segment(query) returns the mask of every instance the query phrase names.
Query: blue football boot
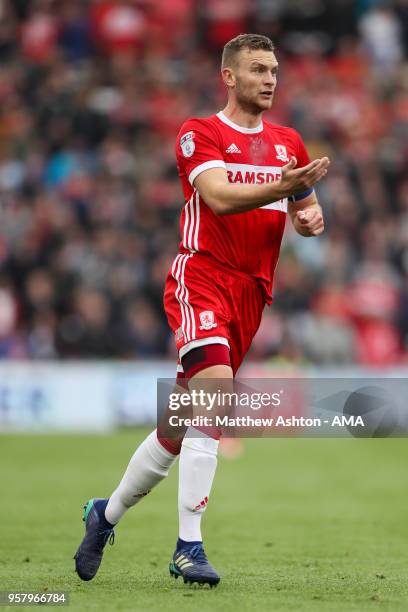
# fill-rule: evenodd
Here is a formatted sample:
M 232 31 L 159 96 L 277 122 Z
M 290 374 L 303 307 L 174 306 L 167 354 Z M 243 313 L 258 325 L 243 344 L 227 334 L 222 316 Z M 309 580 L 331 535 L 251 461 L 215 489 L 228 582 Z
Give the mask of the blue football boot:
M 220 581 L 220 577 L 214 569 L 209 563 L 201 543 L 199 543 L 190 548 L 184 548 L 176 549 L 169 567 L 170 575 L 177 579 L 180 575 L 184 578 L 184 583 L 189 583 L 208 584 L 211 588 L 217 585 Z
M 114 543 L 114 531 L 112 527 L 106 527 L 107 522 L 98 513 L 95 507 L 95 502 L 104 501 L 106 500 L 92 499 L 84 506 L 83 520 L 85 524 L 86 533 L 74 557 L 75 561 L 75 568 L 77 573 L 82 580 L 87 581 L 93 579 L 97 572 L 101 563 L 104 548 L 107 542 L 111 545 Z

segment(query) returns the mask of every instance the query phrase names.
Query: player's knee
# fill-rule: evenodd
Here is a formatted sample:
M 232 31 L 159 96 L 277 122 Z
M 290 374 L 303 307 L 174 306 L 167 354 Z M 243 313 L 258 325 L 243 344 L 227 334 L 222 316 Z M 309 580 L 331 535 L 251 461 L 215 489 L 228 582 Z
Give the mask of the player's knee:
M 157 438 L 162 447 L 170 453 L 176 456 L 180 453 L 182 443 L 182 439 L 173 439 L 161 436 L 158 431 Z

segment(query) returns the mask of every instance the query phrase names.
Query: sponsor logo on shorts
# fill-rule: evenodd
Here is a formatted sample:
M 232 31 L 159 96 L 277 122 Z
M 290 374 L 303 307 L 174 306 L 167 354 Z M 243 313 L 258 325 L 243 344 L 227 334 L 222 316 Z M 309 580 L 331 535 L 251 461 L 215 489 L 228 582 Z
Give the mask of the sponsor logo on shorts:
M 194 131 L 190 131 L 186 133 L 180 138 L 180 144 L 182 151 L 183 155 L 187 158 L 188 158 L 192 156 L 195 150 L 195 145 L 194 141 L 195 135 Z
M 209 330 L 216 327 L 217 325 L 214 321 L 214 312 L 212 311 L 204 311 L 199 314 L 201 324 L 199 329 L 202 330 Z

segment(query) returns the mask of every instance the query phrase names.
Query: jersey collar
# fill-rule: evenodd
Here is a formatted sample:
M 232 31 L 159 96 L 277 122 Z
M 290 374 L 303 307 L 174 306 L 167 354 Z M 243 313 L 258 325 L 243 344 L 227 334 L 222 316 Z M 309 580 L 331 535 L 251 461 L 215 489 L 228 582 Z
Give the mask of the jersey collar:
M 217 117 L 225 124 L 239 132 L 247 134 L 259 133 L 263 131 L 263 124 L 262 119 L 259 125 L 253 128 L 246 128 L 239 125 L 233 122 L 228 118 L 225 115 L 222 111 L 217 113 Z

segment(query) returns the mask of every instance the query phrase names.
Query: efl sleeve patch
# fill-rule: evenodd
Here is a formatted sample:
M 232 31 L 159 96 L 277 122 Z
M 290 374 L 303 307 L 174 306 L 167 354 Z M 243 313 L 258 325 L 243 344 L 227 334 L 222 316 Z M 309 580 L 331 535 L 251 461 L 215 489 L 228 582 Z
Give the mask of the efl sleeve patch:
M 213 128 L 205 119 L 191 119 L 186 122 L 180 131 L 180 135 L 176 144 L 176 152 L 179 169 L 184 172 L 189 179 L 191 183 L 201 171 L 214 167 L 225 167 L 225 163 L 223 157 L 223 152 Z
M 192 156 L 195 150 L 195 145 L 194 141 L 195 135 L 194 131 L 190 131 L 181 136 L 180 141 L 180 146 L 184 157 L 188 158 Z

